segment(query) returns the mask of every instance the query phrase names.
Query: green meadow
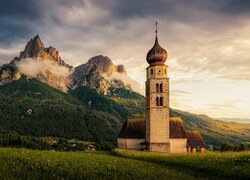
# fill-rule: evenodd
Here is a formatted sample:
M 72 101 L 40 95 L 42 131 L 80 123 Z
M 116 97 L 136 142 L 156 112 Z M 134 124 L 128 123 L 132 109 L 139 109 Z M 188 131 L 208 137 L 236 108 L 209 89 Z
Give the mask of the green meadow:
M 250 175 L 250 152 L 230 152 L 220 153 L 208 152 L 201 154 L 173 154 L 153 153 L 119 150 L 117 149 L 111 152 L 67 152 L 45 151 L 23 149 L 11 148 L 0 148 L 0 179 L 229 179 L 249 179 Z

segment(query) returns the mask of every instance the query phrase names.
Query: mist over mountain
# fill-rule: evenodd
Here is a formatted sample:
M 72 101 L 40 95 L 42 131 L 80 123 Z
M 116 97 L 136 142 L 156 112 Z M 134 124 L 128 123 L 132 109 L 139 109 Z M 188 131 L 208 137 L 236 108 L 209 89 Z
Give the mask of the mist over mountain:
M 76 67 L 74 72 L 72 75 L 72 82 L 73 88 L 86 85 L 87 86 L 93 89 L 98 90 L 96 91 L 102 93 L 105 95 L 110 94 L 110 88 L 125 88 L 132 91 L 140 92 L 140 87 L 138 83 L 137 83 L 128 76 L 124 66 L 122 65 L 115 66 L 109 57 L 100 55 L 92 58 L 86 63 Z
M 29 78 L 34 78 L 64 92 L 66 92 L 70 89 L 74 89 L 80 86 L 87 86 L 92 89 L 94 89 L 98 92 L 106 95 L 110 94 L 110 88 L 125 88 L 132 91 L 141 92 L 139 84 L 133 80 L 128 76 L 124 66 L 122 65 L 115 66 L 110 58 L 102 55 L 96 56 L 92 58 L 86 63 L 82 64 L 75 68 L 64 61 L 60 56 L 59 51 L 55 48 L 51 46 L 47 48 L 45 46 L 38 35 L 37 35 L 26 44 L 24 51 L 21 52 L 19 57 L 15 57 L 9 64 L 3 65 L 0 69 L 0 85 L 5 84 L 14 80 L 18 80 L 23 75 Z

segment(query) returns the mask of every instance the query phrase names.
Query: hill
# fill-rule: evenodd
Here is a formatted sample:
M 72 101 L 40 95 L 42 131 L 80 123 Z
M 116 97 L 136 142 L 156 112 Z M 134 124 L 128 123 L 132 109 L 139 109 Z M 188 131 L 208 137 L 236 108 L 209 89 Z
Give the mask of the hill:
M 123 88 L 111 90 L 112 94 L 105 96 L 87 87 L 80 87 L 65 93 L 38 81 L 34 79 L 28 79 L 24 77 L 18 80 L 0 87 L 0 127 L 8 131 L 14 131 L 22 135 L 28 135 L 40 137 L 49 136 L 69 138 L 75 138 L 88 141 L 93 141 L 99 143 L 107 142 L 114 145 L 118 134 L 124 121 L 126 121 L 127 116 L 134 114 L 144 114 L 144 97 L 132 91 Z M 237 143 L 249 141 L 250 133 L 250 124 L 231 123 L 215 120 L 203 115 L 197 115 L 177 110 L 171 109 L 171 116 L 177 116 L 183 119 L 185 128 L 189 130 L 199 130 L 204 138 L 207 144 L 219 146 L 221 142 Z
M 198 130 L 202 135 L 207 144 L 215 146 L 219 146 L 222 142 L 227 142 L 233 144 L 238 144 L 242 142 L 249 142 L 250 136 L 250 124 L 243 123 L 227 122 L 222 121 L 213 119 L 205 115 L 198 115 L 178 110 L 174 110 L 170 111 L 172 116 L 176 116 L 182 118 L 184 125 L 187 130 Z
M 46 136 L 50 136 L 70 138 L 76 138 L 84 140 L 88 140 L 98 142 L 106 141 L 114 144 L 118 133 L 121 127 L 123 122 L 129 114 L 142 113 L 143 108 L 141 108 L 136 100 L 129 101 L 125 99 L 115 98 L 115 97 L 111 99 L 98 93 L 97 92 L 86 87 L 81 87 L 74 90 L 67 94 L 34 79 L 28 79 L 24 77 L 7 85 L 0 86 L 0 127 L 8 131 L 14 131 L 22 135 L 28 135 L 41 137 Z
M 190 154 L 172 154 L 150 153 L 131 151 L 123 151 L 117 150 L 113 152 L 66 152 L 44 151 L 21 149 L 0 148 L 0 177 L 3 179 L 178 179 L 237 179 L 245 179 L 249 178 L 250 167 L 247 161 L 250 157 L 249 152 L 227 153 L 216 153 Z

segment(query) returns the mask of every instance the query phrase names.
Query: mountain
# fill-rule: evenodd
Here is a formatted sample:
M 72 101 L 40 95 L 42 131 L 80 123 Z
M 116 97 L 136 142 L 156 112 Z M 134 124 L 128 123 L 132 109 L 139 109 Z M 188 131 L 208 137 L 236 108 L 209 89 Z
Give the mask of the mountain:
M 70 89 L 75 89 L 80 86 L 86 86 L 92 89 L 95 89 L 96 91 L 105 95 L 112 93 L 109 89 L 116 88 L 124 88 L 133 91 L 139 91 L 139 85 L 128 76 L 126 72 L 125 67 L 122 65 L 115 66 L 112 62 L 110 58 L 102 55 L 96 56 L 88 60 L 88 62 L 80 65 L 78 67 L 74 68 L 66 63 L 60 56 L 58 50 L 51 46 L 47 48 L 45 46 L 38 35 L 37 35 L 26 44 L 24 51 L 21 52 L 19 57 L 15 57 L 10 63 L 5 65 L 0 68 L 0 85 L 2 85 L 19 79 L 23 75 L 29 78 L 34 78 L 49 85 L 62 91 L 66 92 Z
M 61 58 L 58 51 L 54 47 L 50 47 L 46 48 L 38 35 L 37 35 L 26 44 L 24 51 L 21 52 L 19 57 L 15 57 L 9 64 L 3 65 L 0 69 L 0 85 L 2 85 L 13 81 L 14 80 L 18 80 L 23 74 L 28 78 L 35 78 L 42 82 L 49 84 L 49 85 L 66 92 L 71 81 L 70 82 L 69 76 L 73 70 L 73 67 L 65 63 Z
M 9 131 L 13 131 L 23 135 L 42 137 L 47 136 L 81 139 L 87 141 L 95 141 L 96 143 L 107 142 L 113 145 L 115 144 L 117 136 L 128 116 L 135 114 L 144 114 L 145 101 L 145 97 L 135 92 L 136 88 L 136 83 L 130 79 L 123 65 L 115 66 L 110 58 L 101 55 L 93 57 L 85 63 L 75 68 L 65 63 L 61 58 L 57 50 L 52 47 L 46 48 L 38 35 L 28 42 L 24 50 L 20 54 L 20 56 L 15 58 L 9 64 L 3 65 L 0 69 L 0 130 Z M 185 128 L 189 130 L 196 130 L 200 131 L 206 142 L 211 145 L 215 146 L 219 146 L 221 142 L 237 143 L 250 141 L 250 124 L 231 123 L 212 119 L 204 115 L 197 115 L 185 112 L 179 110 L 171 109 L 171 116 L 177 116 L 183 119 Z
M 91 89 L 95 89 L 96 91 L 105 95 L 111 94 L 110 89 L 115 88 L 125 88 L 132 91 L 134 90 L 138 90 L 138 86 L 136 82 L 131 79 L 127 74 L 124 66 L 122 65 L 115 66 L 112 62 L 110 58 L 106 56 L 99 55 L 92 58 L 86 63 L 79 66 L 75 68 L 75 70 L 72 75 L 72 87 L 73 89 L 80 86 L 87 86 L 91 88 Z
M 50 61 L 54 62 L 59 65 L 62 66 L 69 68 L 69 69 L 73 67 L 69 65 L 64 62 L 64 60 L 62 60 L 57 49 L 51 46 L 47 48 L 46 48 L 44 44 L 38 34 L 34 38 L 29 41 L 25 47 L 24 51 L 21 52 L 19 57 L 16 57 L 9 63 L 14 65 L 16 64 L 23 59 L 29 58 L 47 60 L 45 61 Z

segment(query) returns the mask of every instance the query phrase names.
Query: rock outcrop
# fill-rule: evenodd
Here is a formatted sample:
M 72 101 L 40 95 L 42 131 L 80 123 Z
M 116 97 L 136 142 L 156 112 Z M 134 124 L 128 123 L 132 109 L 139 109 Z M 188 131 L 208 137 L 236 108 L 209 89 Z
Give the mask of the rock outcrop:
M 59 65 L 64 66 L 70 69 L 73 67 L 69 65 L 64 62 L 61 58 L 57 49 L 55 48 L 50 46 L 49 48 L 45 48 L 45 46 L 43 42 L 41 40 L 38 34 L 34 38 L 29 41 L 25 47 L 24 51 L 21 52 L 19 57 L 14 58 L 11 62 L 10 64 L 15 64 L 23 59 L 29 58 L 46 60 L 50 60 L 58 64 Z
M 15 67 L 10 66 L 6 65 L 5 65 L 1 67 L 0 70 L 0 85 L 3 85 L 12 81 L 13 80 L 17 80 L 21 77 L 21 73 L 17 71 Z
M 132 88 L 130 84 L 125 82 L 126 78 L 131 80 L 127 75 L 126 71 L 123 65 L 121 65 L 115 66 L 112 62 L 110 58 L 106 56 L 99 55 L 92 58 L 88 60 L 88 62 L 77 67 L 76 67 L 74 72 L 72 75 L 72 87 L 75 88 L 79 86 L 87 86 L 98 91 L 100 93 L 102 93 L 106 95 L 110 93 L 109 90 L 111 88 L 125 88 L 131 90 L 132 90 Z

